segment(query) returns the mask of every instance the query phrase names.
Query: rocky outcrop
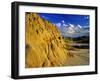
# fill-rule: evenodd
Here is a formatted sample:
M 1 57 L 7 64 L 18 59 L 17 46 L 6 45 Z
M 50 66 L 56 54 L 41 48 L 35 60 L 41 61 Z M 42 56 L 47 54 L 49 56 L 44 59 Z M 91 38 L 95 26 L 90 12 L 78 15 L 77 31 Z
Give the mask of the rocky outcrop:
M 30 12 L 26 12 L 25 15 L 25 36 L 26 46 L 25 61 L 25 67 L 27 68 L 42 67 L 46 67 L 61 66 L 64 64 L 67 58 L 67 51 L 66 51 L 64 42 L 60 34 L 60 33 L 54 25 L 47 21 L 41 18 L 40 17 L 38 14 Z

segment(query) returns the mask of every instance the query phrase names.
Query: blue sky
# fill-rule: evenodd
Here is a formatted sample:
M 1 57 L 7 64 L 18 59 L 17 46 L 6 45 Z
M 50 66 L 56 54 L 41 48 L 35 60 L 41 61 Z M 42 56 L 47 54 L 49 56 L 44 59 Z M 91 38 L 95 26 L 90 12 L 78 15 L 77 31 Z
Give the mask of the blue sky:
M 56 14 L 42 13 L 38 13 L 43 19 L 47 20 L 52 23 L 56 23 L 54 24 L 59 23 L 61 23 L 62 22 L 66 24 L 70 23 L 75 25 L 79 25 L 78 24 L 82 26 L 83 27 L 89 27 L 89 17 L 90 19 L 89 15 L 80 15 L 66 14 Z
M 67 37 L 78 37 L 86 35 L 89 35 L 89 26 L 90 16 L 88 15 L 77 15 L 73 14 L 75 15 L 71 14 L 56 14 L 42 13 L 37 13 L 39 14 L 42 19 L 43 17 L 43 19 L 48 21 L 55 25 L 60 32 L 61 32 L 62 36 Z

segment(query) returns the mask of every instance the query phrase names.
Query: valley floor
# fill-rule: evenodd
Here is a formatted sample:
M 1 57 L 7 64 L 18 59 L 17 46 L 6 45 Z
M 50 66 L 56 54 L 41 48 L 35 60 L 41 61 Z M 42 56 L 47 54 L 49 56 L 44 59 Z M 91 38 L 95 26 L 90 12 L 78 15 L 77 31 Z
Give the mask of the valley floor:
M 64 66 L 75 66 L 80 65 L 78 66 L 85 65 L 89 65 L 89 49 L 77 49 L 77 48 L 73 50 L 69 50 L 68 57 L 66 63 L 65 62 Z

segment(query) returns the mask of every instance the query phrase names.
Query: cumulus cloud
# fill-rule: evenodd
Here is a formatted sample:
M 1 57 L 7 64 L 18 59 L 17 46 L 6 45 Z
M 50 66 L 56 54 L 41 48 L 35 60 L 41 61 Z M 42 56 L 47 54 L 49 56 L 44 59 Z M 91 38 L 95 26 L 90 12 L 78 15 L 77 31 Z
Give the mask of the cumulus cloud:
M 49 18 L 45 16 L 43 16 L 41 17 L 48 20 Z
M 55 24 L 57 27 L 61 27 L 61 23 L 57 23 Z
M 63 27 L 67 27 L 68 25 L 63 19 L 61 22 L 55 23 L 53 24 L 59 28 Z
M 73 28 L 76 27 L 74 25 L 69 23 L 69 26 Z
M 82 28 L 82 26 L 78 24 L 77 26 L 80 28 Z
M 88 32 L 89 34 L 89 27 L 87 26 L 84 27 L 79 24 L 75 25 L 70 23 L 66 23 L 66 22 L 62 20 L 61 22 L 55 23 L 54 24 L 60 31 L 63 36 L 70 37 L 74 37 L 86 35 Z
M 63 20 L 60 22 L 65 23 L 65 21 Z

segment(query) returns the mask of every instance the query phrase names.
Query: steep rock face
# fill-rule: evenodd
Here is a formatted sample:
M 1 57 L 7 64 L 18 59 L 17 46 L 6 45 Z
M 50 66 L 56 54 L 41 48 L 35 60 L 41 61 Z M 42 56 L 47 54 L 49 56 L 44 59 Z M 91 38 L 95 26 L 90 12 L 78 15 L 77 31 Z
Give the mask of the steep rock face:
M 27 68 L 42 67 L 46 67 L 61 66 L 63 65 L 67 58 L 66 59 L 67 52 L 65 48 L 64 49 L 65 45 L 64 42 L 60 34 L 60 33 L 55 26 L 47 21 L 42 19 L 38 14 L 30 12 L 26 12 L 25 15 L 25 40 L 26 46 L 25 61 L 25 67 Z

